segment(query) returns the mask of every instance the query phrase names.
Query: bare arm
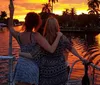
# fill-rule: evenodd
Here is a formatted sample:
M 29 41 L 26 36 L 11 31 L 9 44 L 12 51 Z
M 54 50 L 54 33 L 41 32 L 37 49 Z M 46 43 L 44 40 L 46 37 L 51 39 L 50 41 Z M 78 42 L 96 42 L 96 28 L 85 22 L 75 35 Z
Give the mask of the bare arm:
M 85 61 L 85 59 L 81 57 L 74 47 L 73 46 L 72 42 L 70 42 L 68 38 L 65 36 L 63 36 L 64 45 L 63 46 L 68 49 L 65 50 L 68 51 L 68 50 L 77 57 L 82 61 Z
M 82 60 L 82 58 L 73 46 L 72 49 L 69 51 L 73 53 L 71 54 L 73 54 L 77 57 Z
M 30 53 L 20 52 L 19 51 L 19 56 L 22 56 L 28 58 L 32 58 L 32 55 Z
M 50 52 L 53 53 L 55 50 L 58 44 L 60 37 L 62 36 L 62 33 L 59 32 L 57 37 L 54 43 L 52 46 L 48 42 L 45 38 L 38 33 L 38 34 L 35 35 L 36 36 L 35 38 L 36 38 L 36 40 L 38 40 L 38 43 L 40 46 L 43 47 L 44 49 Z M 19 52 L 19 55 L 27 58 L 33 58 L 32 55 L 30 53 L 25 53 L 25 52 Z M 34 54 L 34 51 L 33 51 L 33 54 Z M 38 38 L 39 37 L 39 39 Z M 38 37 L 37 36 L 38 36 Z M 40 36 L 40 37 L 39 36 Z
M 56 49 L 58 45 L 60 38 L 62 35 L 61 31 L 60 33 L 59 31 L 55 40 L 51 46 L 46 39 L 39 33 L 36 33 L 35 40 L 36 38 L 37 43 L 47 51 L 51 53 L 53 53 Z
M 9 9 L 10 13 L 10 17 L 8 23 L 8 28 L 13 36 L 14 37 L 16 38 L 18 33 L 19 32 L 16 32 L 13 28 L 13 21 L 14 9 L 13 0 L 10 0 Z

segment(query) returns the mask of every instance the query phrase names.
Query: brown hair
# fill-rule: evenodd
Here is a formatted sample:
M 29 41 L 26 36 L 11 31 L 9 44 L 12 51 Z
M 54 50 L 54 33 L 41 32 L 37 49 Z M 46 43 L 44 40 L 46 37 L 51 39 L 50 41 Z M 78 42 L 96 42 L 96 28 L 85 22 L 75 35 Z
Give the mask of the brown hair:
M 29 14 L 28 12 L 25 18 L 25 22 L 23 27 L 25 27 L 25 31 L 32 31 L 33 29 L 34 28 L 37 32 L 39 27 L 40 27 L 41 23 L 41 19 L 39 15 L 37 13 L 33 12 L 29 12 Z
M 59 26 L 57 19 L 52 16 L 48 18 L 44 27 L 43 36 L 47 39 L 50 44 L 52 44 L 54 41 L 57 35 L 57 32 L 60 31 Z

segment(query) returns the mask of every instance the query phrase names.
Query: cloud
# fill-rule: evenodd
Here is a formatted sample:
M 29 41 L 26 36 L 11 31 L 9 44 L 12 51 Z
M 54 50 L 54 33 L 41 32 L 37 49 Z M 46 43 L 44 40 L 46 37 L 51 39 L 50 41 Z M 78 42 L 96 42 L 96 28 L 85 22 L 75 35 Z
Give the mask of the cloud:
M 18 4 L 15 4 L 15 5 L 26 9 L 27 10 L 37 10 L 41 8 L 42 6 L 42 4 L 36 3 L 22 3 Z
M 84 2 L 85 3 L 88 1 L 86 0 L 59 0 L 59 3 L 64 4 L 80 4 Z
M 0 3 L 0 11 L 6 9 L 7 11 L 8 7 L 8 1 L 3 1 L 1 2 Z
M 48 2 L 48 0 L 14 0 L 15 12 L 14 16 L 18 16 L 16 17 L 21 16 L 25 16 L 26 14 L 27 13 L 31 11 L 40 12 L 41 12 L 43 5 L 41 5 Z M 81 10 L 87 10 L 87 0 L 58 0 L 58 2 L 54 4 L 54 12 L 56 12 L 60 13 L 66 9 L 67 7 L 69 9 L 74 8 L 79 11 L 79 10 L 83 11 Z M 9 16 L 9 11 L 8 7 L 9 3 L 9 0 L 2 0 L 2 3 L 0 3 L 0 11 L 6 11 Z
M 87 6 L 88 7 L 85 3 L 81 3 L 81 4 L 82 5 L 73 3 L 71 4 L 67 4 L 63 3 L 65 4 L 58 3 L 54 4 L 54 10 L 58 10 L 57 9 L 65 11 L 63 10 L 68 9 L 75 8 L 77 10 L 81 10 L 82 9 L 87 10 Z

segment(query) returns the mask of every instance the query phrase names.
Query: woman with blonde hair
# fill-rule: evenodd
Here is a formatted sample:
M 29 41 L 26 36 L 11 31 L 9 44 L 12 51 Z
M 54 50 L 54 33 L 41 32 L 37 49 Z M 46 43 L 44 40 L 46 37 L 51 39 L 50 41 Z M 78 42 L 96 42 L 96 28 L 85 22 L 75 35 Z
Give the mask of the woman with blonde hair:
M 57 35 L 56 36 L 56 32 L 60 32 L 60 28 L 57 20 L 51 16 L 51 17 L 48 18 L 44 27 L 43 36 L 47 39 L 50 44 L 52 44 Z
M 68 50 L 74 54 L 76 56 L 83 61 L 85 61 L 77 52 L 70 42 L 67 37 L 63 35 L 60 39 L 59 43 L 57 47 L 57 48 L 54 53 L 50 53 L 44 50 L 42 52 L 40 70 L 39 68 L 40 72 L 40 78 L 39 85 L 66 85 L 66 84 L 68 77 L 68 70 L 70 69 L 67 69 L 68 65 L 67 65 L 65 56 L 64 55 L 65 50 L 67 55 L 68 51 Z M 57 19 L 51 16 L 51 17 L 48 18 L 45 25 L 43 35 L 47 40 L 50 43 L 48 44 L 52 44 L 54 41 L 57 35 L 57 34 L 55 33 L 60 31 L 60 27 L 58 22 Z

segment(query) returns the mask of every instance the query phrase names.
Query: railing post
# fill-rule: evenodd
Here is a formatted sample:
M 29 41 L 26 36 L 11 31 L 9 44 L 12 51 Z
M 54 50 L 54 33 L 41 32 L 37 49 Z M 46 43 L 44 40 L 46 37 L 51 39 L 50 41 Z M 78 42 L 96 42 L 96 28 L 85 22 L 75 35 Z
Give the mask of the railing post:
M 8 61 L 9 66 L 8 73 L 8 85 L 16 85 L 14 84 L 13 71 L 13 61 L 14 57 L 12 56 L 0 56 L 0 60 L 8 60 L 9 62 Z M 0 85 L 1 85 L 1 84 L 0 83 Z
M 9 79 L 8 77 L 9 81 L 9 85 L 13 85 L 13 58 L 11 59 L 9 59 Z
M 10 32 L 9 33 L 9 50 L 7 51 L 9 51 L 8 55 L 11 56 L 12 56 L 12 36 Z
M 9 60 L 9 85 L 13 85 L 13 58 L 12 58 L 10 59 Z M 12 56 L 12 36 L 10 32 L 9 33 L 9 51 L 8 55 L 11 56 Z M 14 5 L 13 4 L 13 2 L 14 1 L 10 0 L 10 4 Z M 14 19 L 12 18 L 11 17 L 14 17 L 10 15 L 10 18 L 10 19 Z M 10 28 L 10 24 L 8 24 L 8 27 L 10 30 L 9 26 Z

